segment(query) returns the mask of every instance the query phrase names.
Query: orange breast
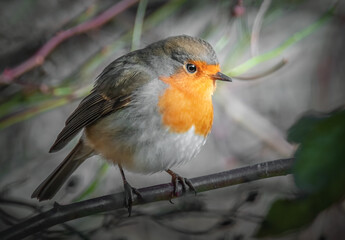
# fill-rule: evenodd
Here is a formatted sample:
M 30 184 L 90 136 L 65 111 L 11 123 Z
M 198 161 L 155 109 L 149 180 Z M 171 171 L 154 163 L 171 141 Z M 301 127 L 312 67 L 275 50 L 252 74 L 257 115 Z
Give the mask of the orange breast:
M 195 128 L 195 133 L 206 137 L 206 135 L 210 132 L 213 121 L 213 116 L 212 95 L 215 89 L 215 81 L 209 76 L 219 71 L 219 65 L 207 65 L 201 62 L 196 62 L 199 71 L 194 74 L 189 74 L 183 69 L 169 77 L 161 77 L 160 79 L 169 85 L 169 86 L 162 96 L 160 96 L 158 105 L 163 118 L 163 124 L 169 127 L 172 132 L 181 133 L 188 131 L 193 125 Z

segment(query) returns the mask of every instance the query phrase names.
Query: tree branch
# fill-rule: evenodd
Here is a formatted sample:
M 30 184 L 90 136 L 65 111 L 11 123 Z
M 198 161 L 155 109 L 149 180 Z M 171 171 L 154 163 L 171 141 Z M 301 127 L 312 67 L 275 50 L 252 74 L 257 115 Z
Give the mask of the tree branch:
M 67 39 L 73 36 L 98 28 L 108 22 L 117 15 L 125 10 L 137 2 L 139 0 L 124 0 L 117 3 L 107 10 L 95 18 L 80 24 L 74 27 L 60 32 L 40 48 L 37 53 L 19 65 L 11 69 L 6 69 L 0 76 L 0 84 L 10 84 L 16 78 L 20 76 L 26 72 L 38 66 L 42 65 L 46 57 L 61 43 Z
M 110 211 L 124 207 L 124 192 L 91 199 L 66 205 L 60 205 L 55 203 L 53 208 L 28 219 L 5 230 L 0 233 L 0 239 L 19 239 L 33 234 L 53 226 L 59 224 L 72 220 L 99 213 Z M 197 192 L 202 192 L 224 187 L 262 179 L 290 174 L 294 158 L 289 158 L 266 162 L 218 173 L 190 179 Z M 167 183 L 139 189 L 143 199 L 139 201 L 135 194 L 133 204 L 134 205 L 170 199 L 173 188 L 172 183 Z M 179 184 L 178 195 L 182 196 L 182 186 Z

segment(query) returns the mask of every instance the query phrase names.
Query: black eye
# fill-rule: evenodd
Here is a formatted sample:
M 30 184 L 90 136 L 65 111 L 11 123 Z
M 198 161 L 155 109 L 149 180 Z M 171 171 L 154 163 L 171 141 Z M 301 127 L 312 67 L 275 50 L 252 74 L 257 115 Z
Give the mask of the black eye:
M 193 64 L 188 64 L 187 63 L 186 68 L 189 73 L 195 73 L 197 69 L 195 65 Z

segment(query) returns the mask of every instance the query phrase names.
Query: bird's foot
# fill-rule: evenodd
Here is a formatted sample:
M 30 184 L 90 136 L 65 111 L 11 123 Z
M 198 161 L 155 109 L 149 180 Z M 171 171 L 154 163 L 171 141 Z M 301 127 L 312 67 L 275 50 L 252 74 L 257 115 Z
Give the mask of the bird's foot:
M 182 194 L 186 193 L 188 188 L 190 192 L 191 190 L 196 196 L 196 192 L 197 193 L 192 183 L 189 179 L 182 177 L 169 169 L 166 172 L 171 175 L 172 178 L 171 181 L 173 185 L 173 191 L 171 196 L 174 197 L 179 197 L 178 184 L 180 182 L 182 186 Z M 171 200 L 170 201 L 171 203 Z
M 142 195 L 141 194 L 137 189 L 132 187 L 127 181 L 124 181 L 124 186 L 125 202 L 125 206 L 128 210 L 128 216 L 131 216 L 132 209 L 132 205 L 134 200 L 134 194 L 136 194 L 139 199 L 142 199 Z

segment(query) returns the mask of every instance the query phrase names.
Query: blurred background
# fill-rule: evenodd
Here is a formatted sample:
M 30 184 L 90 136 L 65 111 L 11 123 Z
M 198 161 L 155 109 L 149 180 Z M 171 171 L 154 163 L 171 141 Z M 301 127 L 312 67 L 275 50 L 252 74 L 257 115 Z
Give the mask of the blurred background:
M 103 162 L 98 156 L 88 160 L 77 170 L 52 201 L 39 203 L 30 198 L 33 191 L 64 158 L 77 141 L 76 139 L 60 152 L 49 154 L 49 149 L 70 113 L 74 110 L 81 98 L 89 92 L 96 77 L 111 61 L 124 54 L 169 36 L 184 34 L 201 37 L 211 43 L 217 53 L 223 72 L 233 77 L 233 83 L 219 83 L 214 98 L 214 120 L 213 129 L 205 146 L 194 160 L 173 170 L 185 177 L 191 178 L 265 161 L 291 157 L 296 147 L 286 141 L 287 130 L 303 113 L 313 110 L 327 112 L 345 104 L 345 58 L 343 52 L 345 48 L 345 8 L 342 0 L 332 9 L 335 1 L 309 0 L 233 0 L 199 1 L 176 0 L 172 1 L 152 0 L 131 1 L 91 0 L 6 0 L 0 2 L 0 130 L 0 231 L 40 211 L 51 208 L 55 201 L 64 204 L 124 190 L 118 169 Z M 173 200 L 175 204 L 160 202 L 134 207 L 132 217 L 128 218 L 126 209 L 72 221 L 34 236 L 33 239 L 163 239 L 219 239 L 255 239 L 254 235 L 273 200 L 279 196 L 293 197 L 296 193 L 292 176 L 283 176 L 239 185 Z M 344 206 L 338 206 L 321 213 L 311 225 L 298 231 L 271 239 L 340 239 L 345 236 L 345 221 Z M 148 176 L 126 172 L 130 184 L 138 188 L 167 182 L 171 179 L 167 173 L 159 173 Z M 105 16 L 106 10 L 110 21 L 102 22 L 99 16 Z M 31 58 L 34 65 L 19 65 Z M 33 57 L 43 45 L 40 57 Z M 83 26 L 85 31 L 79 32 L 74 29 Z

